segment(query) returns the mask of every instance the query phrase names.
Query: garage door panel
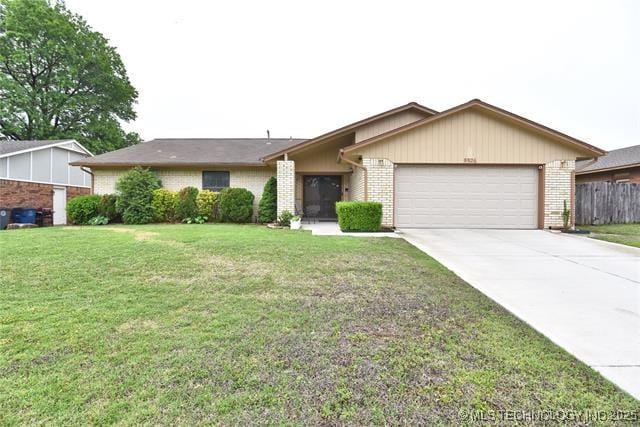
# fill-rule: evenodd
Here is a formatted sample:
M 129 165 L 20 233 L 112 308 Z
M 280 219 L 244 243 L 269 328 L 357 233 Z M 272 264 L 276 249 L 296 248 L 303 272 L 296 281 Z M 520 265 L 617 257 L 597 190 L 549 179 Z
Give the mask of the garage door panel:
M 395 201 L 396 227 L 487 228 L 537 228 L 538 191 L 538 171 L 536 167 L 526 166 L 485 166 L 401 165 L 396 168 Z

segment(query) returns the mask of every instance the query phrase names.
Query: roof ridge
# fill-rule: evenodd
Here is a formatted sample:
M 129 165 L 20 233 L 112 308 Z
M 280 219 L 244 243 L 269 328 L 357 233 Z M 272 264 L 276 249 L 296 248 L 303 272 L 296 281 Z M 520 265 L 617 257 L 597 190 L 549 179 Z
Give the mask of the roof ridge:
M 264 138 L 252 137 L 246 137 L 248 138 L 240 137 L 210 137 L 212 138 L 204 137 L 197 137 L 193 138 L 187 137 L 182 138 L 154 138 L 150 140 L 143 142 L 148 142 L 162 140 L 170 140 L 174 141 L 187 140 L 198 140 L 202 141 L 209 140 L 258 140 L 262 141 L 275 140 L 304 140 L 308 138 L 289 137 L 277 138 L 272 137 L 270 138 L 262 137 Z

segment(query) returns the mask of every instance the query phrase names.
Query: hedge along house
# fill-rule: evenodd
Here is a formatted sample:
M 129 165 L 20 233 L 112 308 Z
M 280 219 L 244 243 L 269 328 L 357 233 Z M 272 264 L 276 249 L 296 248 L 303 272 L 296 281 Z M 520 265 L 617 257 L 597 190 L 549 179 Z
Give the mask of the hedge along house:
M 78 195 L 89 194 L 91 190 L 91 175 L 77 166 L 72 166 L 68 163 L 93 156 L 90 152 L 75 140 L 44 140 L 40 141 L 0 141 L 0 208 L 16 208 L 20 207 L 40 209 L 44 208 L 53 210 L 53 225 L 59 225 L 66 224 L 66 204 L 69 199 Z
M 97 194 L 106 194 L 115 193 L 117 180 L 132 167 L 139 166 L 151 168 L 161 180 L 163 187 L 176 192 L 188 186 L 216 191 L 229 187 L 246 188 L 254 194 L 254 217 L 257 213 L 257 207 L 266 181 L 275 174 L 275 169 L 261 161 L 261 157 L 303 141 L 299 139 L 272 139 L 230 138 L 232 139 L 157 139 L 90 158 L 82 159 L 72 163 L 78 166 L 90 167 L 93 175 L 93 192 Z
M 473 100 L 440 113 L 416 103 L 410 103 L 351 124 L 309 140 L 271 139 L 156 140 L 92 158 L 78 160 L 72 164 L 91 167 L 94 175 L 94 192 L 113 193 L 116 180 L 126 169 L 136 165 L 149 166 L 156 170 L 165 187 L 176 190 L 189 185 L 201 188 L 244 187 L 253 192 L 257 203 L 267 178 L 275 175 L 278 180 L 278 213 L 299 211 L 323 219 L 335 219 L 335 202 L 341 200 L 364 200 L 381 202 L 383 206 L 383 226 L 394 227 L 492 228 L 539 228 L 563 225 L 562 213 L 565 200 L 573 213 L 575 160 L 603 156 L 603 150 L 534 122 L 478 100 Z

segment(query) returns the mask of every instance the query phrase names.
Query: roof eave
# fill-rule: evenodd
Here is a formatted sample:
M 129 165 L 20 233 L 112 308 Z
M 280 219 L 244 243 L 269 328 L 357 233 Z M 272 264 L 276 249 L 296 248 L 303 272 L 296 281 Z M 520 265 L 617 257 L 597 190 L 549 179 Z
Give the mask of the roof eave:
M 431 116 L 386 132 L 344 148 L 344 152 L 346 153 L 383 140 L 387 138 L 432 122 L 472 107 L 480 107 L 520 123 L 521 124 L 553 137 L 557 138 L 586 150 L 591 154 L 598 156 L 605 155 L 606 151 L 582 141 L 523 117 L 487 103 L 478 99 L 472 100 Z
M 175 168 L 179 167 L 188 168 L 217 167 L 267 167 L 265 163 L 230 162 L 202 163 L 193 162 L 187 163 L 154 162 L 144 162 L 126 163 L 112 162 L 98 163 L 84 162 L 81 160 L 68 163 L 72 166 L 80 166 L 98 168 L 130 168 L 138 166 L 145 167 L 160 167 Z
M 414 109 L 429 114 L 434 115 L 438 114 L 438 112 L 415 102 L 411 102 L 409 103 L 386 111 L 350 124 L 308 140 L 266 156 L 260 159 L 265 162 L 271 161 L 287 153 L 291 153 L 317 143 L 319 143 L 330 138 L 338 137 L 347 132 L 374 121 L 400 112 Z
M 75 139 L 69 139 L 67 140 L 61 140 L 57 142 L 46 145 L 34 147 L 3 154 L 0 154 L 0 158 L 3 158 L 40 150 L 59 146 L 70 143 L 74 143 L 78 145 L 85 153 L 92 157 L 95 156 L 90 151 Z M 76 149 L 71 151 L 77 151 Z
M 640 167 L 640 163 L 635 163 L 631 164 L 612 167 L 608 167 L 590 170 L 584 170 L 576 171 L 575 174 L 578 175 L 584 175 L 588 174 L 604 172 L 617 170 L 638 167 Z

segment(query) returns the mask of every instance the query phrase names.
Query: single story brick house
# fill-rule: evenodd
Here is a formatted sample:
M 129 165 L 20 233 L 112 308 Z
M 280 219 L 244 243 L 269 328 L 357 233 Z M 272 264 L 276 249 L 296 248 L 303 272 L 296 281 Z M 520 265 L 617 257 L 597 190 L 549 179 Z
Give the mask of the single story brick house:
M 49 209 L 53 210 L 53 225 L 60 225 L 67 224 L 66 204 L 69 199 L 78 195 L 91 193 L 91 176 L 79 166 L 69 166 L 70 162 L 91 157 L 91 153 L 75 140 L 37 140 L 35 141 L 0 141 L 0 208 L 19 208 Z
M 148 166 L 157 172 L 165 187 L 176 190 L 188 185 L 203 188 L 244 187 L 255 193 L 257 206 L 265 181 L 272 176 L 277 176 L 279 214 L 284 210 L 310 213 L 322 219 L 335 219 L 335 202 L 342 200 L 364 200 L 381 202 L 383 206 L 383 225 L 390 227 L 503 228 L 529 229 L 561 226 L 564 200 L 573 210 L 575 160 L 595 158 L 605 154 L 604 150 L 479 100 L 475 99 L 440 113 L 413 102 L 370 117 L 307 140 L 281 139 L 158 139 L 95 157 L 76 160 L 72 165 L 90 167 L 93 174 L 93 190 L 97 193 L 111 193 L 119 176 L 134 165 Z
M 640 145 L 613 150 L 609 152 L 605 155 L 596 159 L 583 160 L 576 162 L 576 181 L 579 185 L 581 183 L 594 182 L 627 183 L 640 183 Z

